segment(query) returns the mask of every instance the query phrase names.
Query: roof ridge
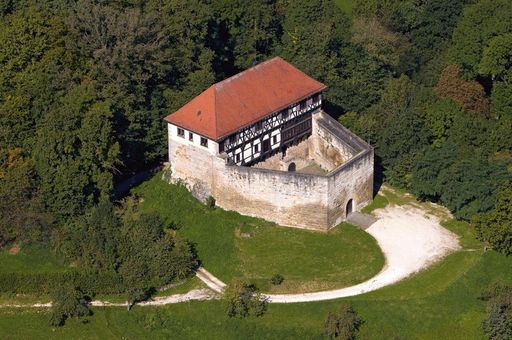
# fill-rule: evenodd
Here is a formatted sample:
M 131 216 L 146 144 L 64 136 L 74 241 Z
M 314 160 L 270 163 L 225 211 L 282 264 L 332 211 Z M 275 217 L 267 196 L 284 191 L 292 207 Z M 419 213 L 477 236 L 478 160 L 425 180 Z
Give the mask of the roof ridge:
M 326 86 L 311 77 L 282 58 L 276 56 L 222 81 L 211 85 L 200 94 L 176 111 L 165 118 L 168 122 L 216 141 L 246 126 L 252 122 L 262 118 L 315 92 L 323 91 Z
M 280 56 L 276 56 L 272 58 L 252 66 L 240 72 L 220 81 L 212 85 L 213 87 L 214 85 L 216 90 L 218 85 L 223 85 L 223 83 L 226 83 L 235 79 L 239 78 L 245 74 L 249 71 L 254 70 L 273 61 L 279 60 L 283 60 Z

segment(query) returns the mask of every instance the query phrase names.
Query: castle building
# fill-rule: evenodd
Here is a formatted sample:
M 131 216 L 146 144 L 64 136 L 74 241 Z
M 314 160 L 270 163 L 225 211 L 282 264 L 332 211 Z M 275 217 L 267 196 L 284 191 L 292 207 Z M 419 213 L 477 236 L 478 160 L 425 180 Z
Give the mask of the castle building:
M 211 86 L 177 111 L 167 116 L 171 181 L 184 183 L 196 198 L 205 202 L 211 195 L 220 207 L 247 215 L 264 218 L 282 225 L 321 230 L 327 230 L 344 220 L 350 212 L 359 210 L 371 201 L 373 196 L 373 148 L 322 111 L 322 97 L 326 86 L 308 76 L 278 56 Z

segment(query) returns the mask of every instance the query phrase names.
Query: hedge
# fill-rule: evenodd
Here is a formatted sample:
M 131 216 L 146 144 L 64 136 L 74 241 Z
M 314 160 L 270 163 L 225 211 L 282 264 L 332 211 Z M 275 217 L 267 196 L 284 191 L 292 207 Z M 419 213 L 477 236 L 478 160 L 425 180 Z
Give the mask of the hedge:
M 75 286 L 80 288 L 86 294 L 92 296 L 96 294 L 119 294 L 125 291 L 122 279 L 118 274 L 114 273 L 83 272 L 74 270 L 72 271 L 41 273 L 0 273 L 0 293 L 39 294 L 49 294 L 58 286 L 67 282 L 73 282 Z

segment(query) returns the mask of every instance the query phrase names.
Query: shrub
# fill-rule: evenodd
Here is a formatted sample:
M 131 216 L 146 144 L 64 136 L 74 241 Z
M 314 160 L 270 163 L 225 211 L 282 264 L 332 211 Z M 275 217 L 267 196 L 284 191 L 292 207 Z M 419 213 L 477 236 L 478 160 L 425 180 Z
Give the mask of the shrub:
M 331 338 L 337 338 L 350 340 L 355 339 L 357 333 L 363 321 L 358 316 L 355 310 L 351 306 L 343 304 L 338 311 L 333 313 L 329 312 L 324 324 L 324 336 Z
M 503 340 L 512 339 L 512 286 L 499 284 L 496 284 L 482 294 L 482 298 L 488 301 L 487 308 L 487 313 L 482 325 L 484 332 L 489 339 L 494 340 Z
M 59 287 L 67 283 L 71 283 L 77 287 L 87 295 L 92 296 L 95 294 L 118 294 L 125 291 L 122 279 L 120 275 L 114 272 L 96 272 L 69 270 L 71 271 L 59 272 L 33 273 L 19 273 L 15 272 L 7 273 L 0 273 L 0 293 L 28 294 L 50 294 Z
M 90 315 L 91 313 L 87 306 L 88 302 L 83 292 L 71 284 L 64 284 L 55 289 L 52 295 L 52 308 L 49 322 L 53 326 L 63 326 L 67 318 L 74 317 L 80 318 L 83 322 L 87 321 L 83 317 Z
M 274 274 L 276 275 L 272 276 L 271 280 L 270 280 L 273 285 L 279 285 L 284 281 L 284 277 L 283 276 L 279 274 Z
M 250 315 L 256 316 L 260 316 L 264 314 L 266 310 L 268 301 L 259 294 L 255 286 L 239 280 L 235 280 L 232 284 L 228 286 L 224 294 L 224 298 L 227 305 L 227 314 L 231 317 L 237 316 L 240 317 L 246 317 Z
M 206 201 L 206 206 L 210 209 L 214 209 L 216 206 L 216 201 L 214 197 L 210 196 L 209 195 Z

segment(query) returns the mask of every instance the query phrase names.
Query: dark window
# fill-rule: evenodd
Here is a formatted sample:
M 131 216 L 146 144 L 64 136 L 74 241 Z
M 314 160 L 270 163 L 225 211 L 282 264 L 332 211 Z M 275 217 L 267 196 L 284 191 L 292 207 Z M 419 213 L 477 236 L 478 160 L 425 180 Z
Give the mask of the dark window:
M 282 117 L 283 119 L 287 119 L 289 115 L 287 108 L 286 110 L 283 110 L 282 113 Z
M 277 136 L 273 136 L 272 139 L 272 143 L 275 144 L 277 143 Z
M 262 146 L 262 152 L 265 153 L 269 151 L 270 149 L 270 139 L 267 139 L 263 141 Z
M 320 99 L 320 94 L 315 94 L 313 97 L 313 103 L 318 103 Z
M 306 102 L 304 101 L 300 103 L 300 110 L 304 110 L 306 107 Z
M 206 138 L 202 137 L 201 138 L 200 142 L 201 146 L 207 147 L 208 146 L 208 142 Z
M 193 141 L 193 133 L 189 132 L 189 141 Z
M 256 130 L 257 131 L 261 130 L 262 128 L 262 122 L 260 121 L 255 124 Z
M 237 142 L 237 136 L 235 133 L 233 136 L 232 134 L 229 138 L 229 142 L 232 144 Z
M 177 132 L 178 136 L 183 137 L 184 137 L 185 133 L 183 129 L 179 128 L 177 128 Z
M 259 145 L 255 145 L 254 147 L 254 151 L 255 153 L 259 152 Z
M 239 153 L 237 154 L 236 155 L 236 162 L 240 162 L 240 153 Z

